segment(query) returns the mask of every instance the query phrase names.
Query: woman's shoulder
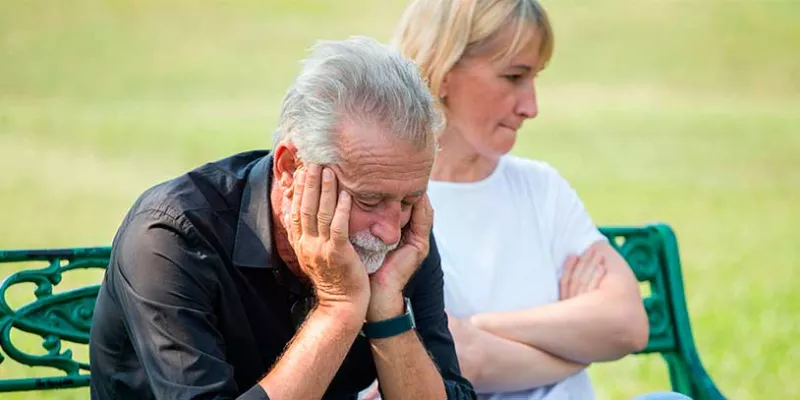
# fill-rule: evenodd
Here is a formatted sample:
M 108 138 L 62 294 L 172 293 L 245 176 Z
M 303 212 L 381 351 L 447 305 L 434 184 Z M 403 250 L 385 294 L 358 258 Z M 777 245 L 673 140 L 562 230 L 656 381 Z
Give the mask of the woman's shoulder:
M 557 169 L 549 163 L 545 161 L 533 159 L 512 155 L 507 155 L 503 157 L 503 163 L 507 164 L 503 170 L 506 174 L 513 175 L 536 182 L 548 183 L 554 179 L 563 179 Z

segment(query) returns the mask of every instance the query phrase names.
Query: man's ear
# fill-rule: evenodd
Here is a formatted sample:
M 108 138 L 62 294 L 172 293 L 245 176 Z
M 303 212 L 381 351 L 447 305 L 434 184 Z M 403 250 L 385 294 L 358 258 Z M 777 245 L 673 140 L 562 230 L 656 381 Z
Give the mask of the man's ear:
M 297 149 L 294 144 L 286 142 L 282 142 L 275 147 L 273 158 L 273 179 L 278 182 L 282 189 L 286 189 L 291 187 L 293 183 L 294 173 L 302 164 L 297 154 Z

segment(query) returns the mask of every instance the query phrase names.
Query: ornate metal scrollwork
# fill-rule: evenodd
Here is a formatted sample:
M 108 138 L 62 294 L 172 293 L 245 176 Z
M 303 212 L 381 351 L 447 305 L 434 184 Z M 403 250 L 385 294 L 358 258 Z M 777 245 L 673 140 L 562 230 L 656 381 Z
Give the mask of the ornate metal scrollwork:
M 627 261 L 639 282 L 647 282 L 650 286 L 650 295 L 644 299 L 644 306 L 648 314 L 650 339 L 647 347 L 642 353 L 656 352 L 674 347 L 674 335 L 666 293 L 664 285 L 664 267 L 659 257 L 663 244 L 650 230 L 634 228 L 630 229 L 623 228 L 601 229 L 611 244 Z
M 43 261 L 48 265 L 40 269 L 21 270 L 7 277 L 0 286 L 0 364 L 5 360 L 4 354 L 22 365 L 51 367 L 61 370 L 66 376 L 45 378 L 0 380 L 0 391 L 63 387 L 83 386 L 88 383 L 89 363 L 75 360 L 71 350 L 61 350 L 65 341 L 80 344 L 88 344 L 90 326 L 99 285 L 92 285 L 54 294 L 52 289 L 62 281 L 63 274 L 80 269 L 103 269 L 107 266 L 110 249 L 106 248 L 30 251 L 12 251 L 0 252 L 0 262 L 13 262 Z M 15 329 L 42 337 L 43 354 L 35 354 L 20 349 L 12 340 L 12 333 Z M 17 308 L 12 307 L 7 296 L 10 288 L 30 282 L 35 285 L 34 292 L 35 300 Z

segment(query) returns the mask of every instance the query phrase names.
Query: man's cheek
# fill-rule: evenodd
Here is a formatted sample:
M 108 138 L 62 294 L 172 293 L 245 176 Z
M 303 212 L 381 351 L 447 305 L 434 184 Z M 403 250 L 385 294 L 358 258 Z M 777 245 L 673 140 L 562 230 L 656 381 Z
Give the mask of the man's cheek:
M 353 206 L 350 211 L 349 227 L 349 231 L 350 235 L 351 235 L 367 230 L 370 226 L 370 218 L 369 214 L 360 209 L 356 206 Z

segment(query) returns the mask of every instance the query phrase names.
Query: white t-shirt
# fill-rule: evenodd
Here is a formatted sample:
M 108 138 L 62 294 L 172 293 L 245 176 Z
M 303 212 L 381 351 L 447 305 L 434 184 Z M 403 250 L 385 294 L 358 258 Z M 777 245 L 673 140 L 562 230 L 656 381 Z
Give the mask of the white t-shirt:
M 593 242 L 606 239 L 598 231 L 573 188 L 547 163 L 505 155 L 490 176 L 481 181 L 469 183 L 430 181 L 428 191 L 434 210 L 433 229 L 444 270 L 445 308 L 453 317 L 466 317 L 477 313 L 531 308 L 559 301 L 559 284 L 564 261 L 569 254 L 581 255 Z M 521 392 L 480 395 L 486 399 L 594 399 L 593 389 L 586 371 L 582 371 L 556 384 Z

